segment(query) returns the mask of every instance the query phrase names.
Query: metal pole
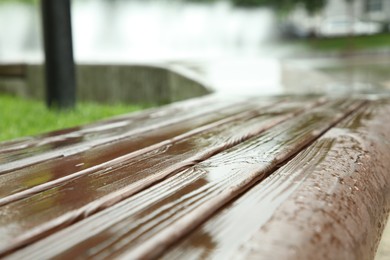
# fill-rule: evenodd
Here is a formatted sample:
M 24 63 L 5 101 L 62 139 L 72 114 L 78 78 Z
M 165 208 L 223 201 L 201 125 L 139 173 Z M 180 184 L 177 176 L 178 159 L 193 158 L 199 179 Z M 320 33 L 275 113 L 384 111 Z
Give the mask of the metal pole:
M 75 107 L 76 95 L 76 90 L 75 67 L 73 57 L 71 22 L 70 0 L 42 0 L 42 11 L 45 53 L 45 67 L 46 89 L 46 102 L 48 107 L 62 109 L 67 109 Z

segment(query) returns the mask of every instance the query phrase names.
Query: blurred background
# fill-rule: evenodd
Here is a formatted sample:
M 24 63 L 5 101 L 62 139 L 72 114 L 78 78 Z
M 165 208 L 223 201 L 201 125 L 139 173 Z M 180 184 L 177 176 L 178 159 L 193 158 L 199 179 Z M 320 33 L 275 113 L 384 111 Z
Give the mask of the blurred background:
M 72 0 L 72 15 L 74 55 L 77 64 L 152 64 L 160 66 L 174 66 L 201 81 L 213 90 L 228 92 L 236 92 L 236 85 L 240 92 L 279 93 L 281 85 L 287 84 L 280 74 L 284 64 L 279 63 L 282 59 L 293 58 L 324 57 L 351 56 L 364 53 L 373 56 L 389 52 L 390 0 L 279 0 L 275 1 L 267 0 Z M 42 63 L 43 59 L 42 35 L 39 0 L 1 0 L 0 5 L 0 63 Z M 357 85 L 366 85 L 366 78 L 362 78 Z M 292 80 L 289 74 L 287 80 Z
M 274 56 L 280 54 L 276 48 L 269 49 L 279 38 L 314 38 L 337 37 L 351 35 L 371 35 L 389 31 L 390 11 L 390 2 L 386 0 L 279 0 L 275 1 L 267 0 L 72 0 L 72 17 L 74 40 L 75 57 L 78 62 L 146 62 L 207 59 L 223 56 L 261 55 Z M 42 40 L 39 0 L 0 0 L 1 33 L 0 44 L 0 57 L 3 62 L 27 61 L 32 62 L 42 61 Z
M 77 101 L 115 104 L 159 105 L 215 92 L 226 95 L 318 94 L 324 93 L 334 95 L 356 92 L 381 92 L 390 90 L 389 66 L 390 60 L 390 0 L 141 0 L 72 0 L 71 4 L 74 55 L 77 75 Z M 44 59 L 40 0 L 0 0 L 0 93 L 36 100 L 44 100 L 44 84 L 42 64 Z

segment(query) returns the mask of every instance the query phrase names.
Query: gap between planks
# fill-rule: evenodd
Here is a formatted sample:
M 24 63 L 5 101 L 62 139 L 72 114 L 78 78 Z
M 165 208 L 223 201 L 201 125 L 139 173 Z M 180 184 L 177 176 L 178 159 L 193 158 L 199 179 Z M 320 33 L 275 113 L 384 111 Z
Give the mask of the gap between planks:
M 140 181 L 136 179 L 125 185 L 123 183 L 119 191 L 117 186 L 108 191 L 101 190 L 107 183 L 102 183 L 102 188 L 92 187 L 91 182 L 97 178 L 92 174 L 80 176 L 83 178 L 91 178 L 91 181 L 81 182 L 79 178 L 60 185 L 52 190 L 58 194 L 65 198 L 71 198 L 74 200 L 63 201 L 57 206 L 64 209 L 59 210 L 57 207 L 50 207 L 44 212 L 33 212 L 27 213 L 29 208 L 38 208 L 45 204 L 50 205 L 53 195 L 51 192 L 41 192 L 36 195 L 17 202 L 6 205 L 1 208 L 0 212 L 8 216 L 8 220 L 3 220 L 2 225 L 8 226 L 12 222 L 16 224 L 17 216 L 11 217 L 16 212 L 24 212 L 28 217 L 18 220 L 23 224 L 18 230 L 24 225 L 29 228 L 21 233 L 16 234 L 12 229 L 8 230 L 1 230 L 2 233 L 9 232 L 12 243 L 7 242 L 7 238 L 1 242 L 3 252 L 30 242 L 47 234 L 61 226 L 62 227 L 70 224 L 75 221 L 90 215 L 115 203 L 149 186 L 178 171 L 184 167 L 188 167 L 210 157 L 216 153 L 233 146 L 256 135 L 265 130 L 296 115 L 305 109 L 310 108 L 324 101 L 315 100 L 308 102 L 308 106 L 302 106 L 302 101 L 292 102 L 296 106 L 295 113 L 291 112 L 292 107 L 281 103 L 281 107 L 285 106 L 285 111 L 282 110 L 278 112 L 279 107 L 267 109 L 270 114 L 268 116 L 269 120 L 257 122 L 254 126 L 250 127 L 253 122 L 245 122 L 249 119 L 240 117 L 238 121 L 231 125 L 225 123 L 219 130 L 214 129 L 210 130 L 215 134 L 219 131 L 225 131 L 231 137 L 219 140 L 220 145 L 216 147 L 216 143 L 210 143 L 207 151 L 202 151 L 204 147 L 197 152 L 199 153 L 191 154 L 193 149 L 189 150 L 188 160 L 183 160 L 175 158 L 180 154 L 188 149 L 188 145 L 182 147 L 183 151 L 179 150 L 177 156 L 169 156 L 176 160 L 175 164 L 172 166 L 170 162 L 158 157 L 161 151 L 157 151 L 155 162 L 151 160 L 153 153 L 145 155 L 140 155 L 143 159 L 134 159 L 132 163 L 146 159 L 152 165 L 143 170 L 146 172 Z M 87 196 L 88 200 L 80 202 L 80 198 L 72 194 L 75 189 L 85 192 L 87 188 L 92 194 L 100 189 L 101 195 L 91 198 Z M 162 161 L 167 164 L 157 172 L 152 163 Z M 183 140 L 183 144 L 187 143 L 192 144 L 200 140 L 198 136 L 188 140 Z M 206 132 L 201 134 L 202 138 L 206 141 L 214 135 Z M 263 108 L 259 110 L 260 119 L 263 112 L 263 118 L 267 119 L 267 111 Z M 87 187 L 81 186 L 78 189 L 73 186 L 79 183 L 90 183 Z M 109 173 L 103 170 L 96 174 L 109 174 L 113 169 L 109 169 Z M 135 168 L 134 164 L 129 164 L 130 169 Z M 123 170 L 123 165 L 119 165 L 119 170 Z M 121 175 L 128 176 L 126 171 Z M 69 210 L 65 207 L 76 207 Z M 275 112 L 280 114 L 280 116 L 275 116 Z M 119 175 L 117 171 L 114 176 L 116 177 Z M 35 218 L 35 224 L 32 222 L 34 216 Z M 152 173 L 156 176 L 149 177 Z M 176 146 L 168 146 L 169 149 Z M 250 115 L 250 118 L 256 115 Z M 46 200 L 44 196 L 48 196 Z
M 45 175 L 51 168 L 43 168 L 47 164 L 52 165 L 53 161 L 48 161 L 42 166 L 28 167 L 6 174 L 0 175 L 0 181 L 1 185 L 0 194 L 0 206 L 4 205 L 54 187 L 60 184 L 77 178 L 83 175 L 106 169 L 110 167 L 115 167 L 135 157 L 166 146 L 217 127 L 234 121 L 253 118 L 263 113 L 262 110 L 267 111 L 267 107 L 272 107 L 284 101 L 277 101 L 270 104 L 252 105 L 246 106 L 244 105 L 227 109 L 214 113 L 206 119 L 202 118 L 199 122 L 193 119 L 191 123 L 181 122 L 187 126 L 180 128 L 180 131 L 174 131 L 170 128 L 168 128 L 165 135 L 162 128 L 157 131 L 153 131 L 131 141 L 125 145 L 133 147 L 125 150 L 123 155 L 115 153 L 116 157 L 113 156 L 109 157 L 101 151 L 90 151 L 93 153 L 97 153 L 103 162 L 97 164 L 87 159 L 89 167 L 83 170 L 74 172 L 68 160 L 61 170 L 63 174 L 50 177 L 53 179 L 48 179 Z M 149 146 L 145 146 L 147 142 L 143 139 L 152 139 L 156 143 Z M 118 145 L 112 144 L 116 147 L 108 147 L 104 150 L 116 150 Z M 34 181 L 32 186 L 29 176 L 34 179 L 41 179 L 41 182 Z M 322 103 L 323 99 L 319 99 L 318 104 Z M 189 128 L 189 126 L 195 127 L 195 129 Z M 139 146 L 141 142 L 143 146 Z M 58 166 L 56 162 L 56 170 Z M 136 147 L 141 149 L 135 149 Z
M 51 140 L 55 143 L 59 139 L 56 137 L 53 138 L 49 136 L 43 137 L 43 144 L 39 142 L 33 145 L 39 148 L 36 152 L 28 152 L 29 147 L 21 148 L 21 154 L 28 157 L 14 160 L 9 155 L 2 159 L 4 163 L 0 164 L 0 175 L 48 160 L 76 155 L 102 145 L 120 141 L 126 138 L 149 131 L 157 129 L 182 122 L 182 121 L 205 115 L 211 112 L 215 112 L 221 109 L 240 104 L 245 105 L 241 99 L 225 101 L 217 99 L 215 103 L 207 100 L 207 102 L 201 102 L 199 107 L 194 107 L 190 106 L 182 111 L 168 108 L 166 113 L 152 113 L 150 118 L 147 112 L 145 117 L 139 116 L 132 120 L 129 124 L 119 126 L 119 133 L 112 131 L 113 129 L 104 130 L 101 136 L 92 133 L 92 138 L 84 140 L 83 135 L 89 135 L 88 127 L 86 131 L 84 130 L 73 132 L 62 137 L 65 140 L 60 142 L 59 148 L 52 149 L 50 144 Z M 66 141 L 70 139 L 76 139 L 76 143 L 68 146 Z M 47 146 L 48 151 L 43 150 L 47 142 Z M 4 154 L 9 154 L 9 152 Z
M 229 150 L 221 153 L 141 192 L 128 199 L 53 235 L 31 246 L 31 250 L 25 249 L 28 253 L 38 257 L 68 256 L 73 255 L 81 247 L 92 246 L 90 252 L 94 252 L 93 245 L 99 248 L 99 242 L 98 237 L 109 239 L 113 243 L 111 249 L 105 241 L 100 242 L 108 246 L 98 250 L 94 256 L 124 256 L 132 258 L 151 257 L 158 255 L 179 238 L 186 234 L 190 230 L 204 221 L 213 214 L 221 207 L 249 188 L 252 184 L 273 171 L 275 167 L 312 142 L 333 126 L 365 103 L 360 101 L 352 102 L 342 100 L 314 109 L 291 120 L 280 124 L 259 136 Z M 157 216 L 159 220 L 152 221 L 148 220 L 148 216 Z M 170 202 L 169 198 L 182 198 L 177 202 Z M 200 181 L 200 186 L 192 185 Z M 147 229 L 151 229 L 147 232 L 142 229 Z M 209 181 L 202 182 L 205 178 Z

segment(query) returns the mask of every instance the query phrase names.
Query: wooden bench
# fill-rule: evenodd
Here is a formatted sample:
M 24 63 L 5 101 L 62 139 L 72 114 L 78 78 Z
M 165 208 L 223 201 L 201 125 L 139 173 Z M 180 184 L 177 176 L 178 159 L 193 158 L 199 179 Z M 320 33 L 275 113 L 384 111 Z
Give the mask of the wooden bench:
M 107 258 L 218 259 L 373 259 L 390 207 L 390 98 L 366 94 L 354 97 L 290 96 L 261 98 L 221 97 L 213 95 L 142 112 L 114 118 L 94 124 L 0 144 L 0 255 L 10 259 L 40 259 Z

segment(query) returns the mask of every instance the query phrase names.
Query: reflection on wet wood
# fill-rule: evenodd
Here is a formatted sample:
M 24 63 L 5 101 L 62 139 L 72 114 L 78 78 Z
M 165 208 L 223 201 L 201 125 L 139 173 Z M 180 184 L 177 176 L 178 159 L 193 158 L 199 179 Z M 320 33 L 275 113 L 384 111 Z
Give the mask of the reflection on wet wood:
M 381 100 L 372 102 L 344 120 L 278 170 L 198 228 L 188 237 L 164 255 L 163 259 L 373 259 L 376 247 L 387 216 L 390 204 L 389 194 L 390 182 L 388 174 L 390 166 L 390 131 L 390 121 L 382 121 L 390 112 L 390 102 Z
M 165 126 L 161 126 L 156 129 L 147 131 L 141 131 L 137 128 L 137 134 L 132 131 L 126 133 L 127 138 L 116 138 L 115 134 L 121 136 L 123 129 L 120 129 L 121 133 L 114 131 L 110 134 L 116 140 L 106 144 L 102 144 L 96 147 L 91 146 L 84 142 L 78 145 L 84 147 L 81 150 L 74 147 L 66 148 L 75 150 L 75 152 L 54 159 L 46 160 L 40 163 L 14 170 L 7 173 L 0 174 L 0 206 L 11 200 L 6 197 L 16 193 L 19 193 L 13 197 L 19 198 L 31 193 L 35 193 L 50 186 L 54 180 L 56 183 L 65 181 L 95 169 L 105 167 L 107 162 L 114 160 L 121 162 L 124 158 L 128 158 L 168 145 L 169 140 L 184 138 L 189 136 L 212 128 L 230 121 L 234 121 L 238 117 L 244 117 L 248 114 L 250 115 L 254 110 L 276 104 L 281 101 L 265 100 L 258 105 L 251 105 L 251 102 L 244 103 L 230 102 L 228 107 L 213 106 L 214 109 L 219 108 L 219 110 L 205 114 L 198 115 L 187 120 L 183 120 L 178 123 Z M 21 192 L 34 187 L 36 188 L 21 194 Z M 44 153 L 42 158 L 48 158 L 48 154 Z M 111 123 L 104 127 L 110 130 Z M 153 116 L 151 124 L 155 123 Z M 140 124 L 133 124 L 135 128 Z M 57 149 L 52 153 L 58 153 Z M 141 121 L 145 124 L 146 119 Z M 167 113 L 171 117 L 172 113 Z M 160 121 L 163 118 L 158 117 Z M 194 115 L 191 111 L 189 114 Z
M 21 155 L 25 157 L 34 152 L 35 149 L 40 150 L 49 150 L 51 149 L 40 149 L 39 147 L 47 145 L 51 143 L 55 143 L 57 148 L 59 145 L 65 146 L 69 145 L 66 141 L 70 141 L 71 145 L 74 136 L 79 136 L 92 135 L 88 138 L 97 138 L 101 132 L 106 132 L 106 130 L 114 130 L 130 124 L 134 121 L 140 121 L 141 124 L 146 122 L 150 124 L 162 122 L 179 111 L 187 112 L 202 106 L 208 106 L 212 104 L 222 102 L 216 96 L 208 96 L 199 99 L 176 103 L 169 106 L 136 113 L 132 113 L 128 115 L 120 116 L 105 120 L 99 122 L 84 126 L 55 131 L 35 137 L 27 137 L 1 143 L 0 150 L 0 163 L 5 158 L 12 159 Z
M 46 160 L 57 158 L 83 152 L 97 146 L 113 142 L 152 130 L 158 129 L 164 127 L 197 117 L 203 116 L 243 102 L 241 99 L 231 100 L 226 100 L 212 96 L 213 97 L 204 98 L 197 102 L 190 102 L 178 105 L 168 106 L 164 108 L 151 110 L 143 113 L 138 113 L 134 115 L 110 120 L 80 128 L 74 128 L 47 134 L 36 138 L 24 139 L 19 142 L 15 141 L 3 144 L 0 147 L 0 174 L 1 174 Z
M 64 182 L 52 183 L 41 190 L 31 190 L 30 195 L 37 192 L 37 194 L 18 201 L 20 193 L 2 199 L 1 204 L 11 203 L 0 208 L 0 213 L 7 217 L 0 219 L 0 232 L 4 235 L 0 245 L 5 252 L 7 247 L 25 243 L 61 225 L 66 225 L 77 219 L 82 218 L 111 205 L 145 188 L 169 175 L 189 167 L 241 142 L 248 139 L 273 126 L 296 115 L 304 110 L 324 102 L 315 99 L 306 101 L 287 102 L 274 107 L 265 108 L 259 104 L 257 108 L 237 115 L 203 131 L 194 130 L 195 132 L 183 138 L 174 138 L 150 151 L 133 156 L 123 157 L 99 166 L 90 168 L 76 175 Z M 22 193 L 22 197 L 27 194 Z M 14 243 L 10 243 L 11 239 Z
M 18 244 L 23 244 L 42 235 L 45 231 L 86 215 L 100 207 L 103 200 L 105 206 L 110 205 L 111 201 L 96 194 L 113 194 L 109 187 L 123 187 L 125 191 L 133 189 L 132 183 L 136 184 L 162 174 L 166 176 L 172 172 L 179 171 L 183 165 L 186 169 L 115 205 L 42 240 L 33 245 L 22 250 L 14 258 L 25 256 L 36 258 L 60 257 L 65 258 L 78 257 L 114 257 L 123 256 L 130 259 L 156 256 L 181 237 L 208 218 L 222 206 L 241 194 L 255 182 L 264 178 L 286 160 L 298 152 L 363 104 L 359 101 L 340 100 L 331 102 L 276 125 L 271 129 L 246 141 L 231 134 L 239 132 L 248 137 L 255 127 L 259 131 L 280 122 L 280 117 L 266 118 L 262 116 L 227 126 L 226 133 L 230 133 L 230 138 L 225 140 L 222 147 L 202 158 L 207 160 L 200 162 L 192 158 L 188 161 L 180 156 L 189 152 L 194 149 L 203 148 L 205 143 L 215 147 L 215 136 L 225 136 L 225 134 L 211 131 L 209 137 L 204 136 L 204 141 L 195 138 L 180 148 L 180 142 L 175 146 L 170 146 L 155 152 L 162 155 L 157 161 L 153 161 L 154 154 L 144 154 L 137 162 L 150 162 L 152 170 L 143 175 L 142 171 L 146 169 L 134 168 L 137 163 L 120 165 L 114 176 L 119 175 L 121 168 L 129 180 L 124 185 L 120 179 L 116 180 L 109 185 L 104 184 L 115 176 L 106 177 L 103 170 L 91 178 L 92 174 L 59 186 L 30 197 L 3 206 L 0 232 L 5 239 L 0 243 L 3 252 Z M 184 164 L 174 170 L 164 171 L 168 164 L 162 167 L 158 165 L 172 159 Z M 78 207 L 89 200 L 90 204 L 81 211 L 71 209 Z M 238 146 L 225 145 L 233 140 L 237 140 Z M 77 196 L 83 189 L 88 189 L 88 193 Z M 173 149 L 171 156 L 163 155 Z

